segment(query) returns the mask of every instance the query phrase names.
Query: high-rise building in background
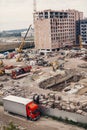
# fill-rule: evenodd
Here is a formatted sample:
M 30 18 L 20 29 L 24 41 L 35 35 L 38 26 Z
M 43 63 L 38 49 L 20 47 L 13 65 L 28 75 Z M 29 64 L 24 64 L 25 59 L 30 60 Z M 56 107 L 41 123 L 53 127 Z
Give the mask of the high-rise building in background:
M 81 20 L 80 25 L 80 29 L 82 40 L 82 42 L 87 44 L 87 19 L 83 19 L 85 20 Z
M 66 11 L 62 10 L 61 11 L 47 10 L 43 10 L 45 11 L 37 12 L 34 14 L 34 21 L 35 37 L 35 47 L 40 50 L 47 51 L 53 51 L 62 47 L 66 46 L 70 46 L 74 44 L 75 44 L 76 40 L 76 31 L 75 27 L 76 20 L 83 19 L 83 13 L 75 10 L 64 10 Z
M 80 44 L 79 41 L 79 37 L 78 37 L 80 34 L 82 41 L 82 43 L 87 44 L 87 19 L 82 19 L 84 20 L 80 20 L 76 21 L 76 43 L 79 44 Z

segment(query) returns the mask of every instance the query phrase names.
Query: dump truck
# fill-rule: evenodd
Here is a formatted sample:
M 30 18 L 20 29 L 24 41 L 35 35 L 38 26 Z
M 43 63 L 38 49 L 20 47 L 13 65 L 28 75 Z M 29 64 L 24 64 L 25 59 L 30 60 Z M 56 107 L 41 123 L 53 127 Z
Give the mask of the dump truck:
M 22 116 L 27 118 L 28 119 L 32 120 L 33 121 L 34 121 L 40 118 L 40 110 L 38 104 L 34 103 L 34 101 L 30 99 L 22 98 L 24 97 L 19 97 L 11 95 L 8 96 L 3 98 L 4 111 L 6 111 L 13 114 Z
M 28 74 L 28 71 L 29 73 L 32 68 L 31 66 L 24 66 L 24 67 L 13 69 L 15 70 L 12 70 L 11 76 L 13 79 L 17 79 L 25 76 Z

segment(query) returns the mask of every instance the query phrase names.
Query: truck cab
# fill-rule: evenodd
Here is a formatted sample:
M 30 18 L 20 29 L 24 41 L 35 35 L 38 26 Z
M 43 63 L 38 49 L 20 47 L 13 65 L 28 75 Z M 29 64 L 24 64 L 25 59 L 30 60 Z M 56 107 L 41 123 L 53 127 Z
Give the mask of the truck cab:
M 26 107 L 27 117 L 27 118 L 31 120 L 35 120 L 39 119 L 40 115 L 40 111 L 38 105 L 33 102 L 29 103 L 28 103 Z
M 4 110 L 10 113 L 12 113 L 16 115 L 20 115 L 29 119 L 33 121 L 34 121 L 40 118 L 40 114 L 42 114 L 40 112 L 39 105 L 34 102 L 33 101 L 32 99 L 22 98 L 24 97 L 19 97 L 11 95 L 8 96 L 3 98 L 3 100 Z

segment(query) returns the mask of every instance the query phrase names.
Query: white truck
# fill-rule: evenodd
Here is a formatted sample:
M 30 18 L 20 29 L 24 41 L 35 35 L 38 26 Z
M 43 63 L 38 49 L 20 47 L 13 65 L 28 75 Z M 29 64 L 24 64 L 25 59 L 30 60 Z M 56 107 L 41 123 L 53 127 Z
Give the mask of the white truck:
M 4 110 L 8 112 L 13 113 L 17 115 L 19 115 L 29 118 L 31 120 L 37 120 L 40 116 L 39 106 L 35 103 L 34 104 L 33 100 L 20 97 L 9 95 L 11 96 L 8 96 L 4 98 L 3 97 Z

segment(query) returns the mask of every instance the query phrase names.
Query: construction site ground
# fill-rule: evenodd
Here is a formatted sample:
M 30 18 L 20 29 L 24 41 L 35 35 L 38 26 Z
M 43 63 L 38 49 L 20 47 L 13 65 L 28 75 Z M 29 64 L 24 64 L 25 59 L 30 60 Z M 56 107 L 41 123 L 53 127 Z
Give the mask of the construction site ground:
M 22 78 L 18 79 L 12 79 L 10 75 L 6 75 L 0 76 L 0 99 L 2 100 L 3 97 L 11 94 L 23 97 L 28 98 L 33 95 L 37 93 L 37 94 L 41 95 L 41 94 L 46 96 L 50 93 L 55 93 L 59 95 L 59 96 L 63 96 L 65 100 L 66 100 L 71 97 L 73 102 L 74 101 L 77 100 L 77 101 L 81 99 L 82 101 L 87 103 L 87 68 L 83 67 L 79 67 L 79 65 L 87 63 L 86 61 L 82 60 L 82 57 L 75 57 L 71 58 L 69 57 L 65 57 L 64 61 L 63 59 L 64 65 L 64 69 L 62 70 L 58 69 L 57 71 L 53 71 L 53 70 L 52 66 L 42 67 L 44 66 L 33 65 L 32 68 L 31 72 L 28 73 L 28 75 Z M 41 117 L 41 118 L 39 121 L 35 122 L 28 121 L 25 119 L 24 119 L 17 117 L 10 116 L 9 114 L 4 113 L 3 109 L 4 108 L 0 107 L 0 123 L 9 123 L 7 122 L 12 121 L 15 123 L 31 130 L 35 130 L 33 129 L 40 130 L 44 130 L 49 128 L 51 130 L 81 130 L 83 129 L 79 128 L 69 125 L 55 121 L 49 118 L 47 119 Z M 75 74 L 79 73 L 81 76 L 78 81 L 75 82 L 72 80 L 69 81 L 69 84 L 66 84 L 56 85 L 56 88 L 54 92 L 52 88 L 46 88 L 46 89 L 39 87 L 39 83 L 48 78 L 57 75 L 58 73 L 62 73 L 60 74 L 63 75 L 65 74 L 65 70 L 69 70 L 68 74 L 72 74 L 75 73 Z M 12 59 L 3 59 L 3 63 L 6 65 L 11 65 L 19 67 L 22 66 L 26 66 L 24 65 L 31 63 L 28 61 L 24 61 L 18 62 L 17 63 L 15 58 L 10 58 Z M 72 85 L 76 83 L 77 84 L 81 84 L 85 86 L 83 87 L 76 92 L 76 93 L 69 95 L 63 91 L 69 86 L 74 86 Z M 44 60 L 47 60 L 51 62 L 57 60 L 59 57 L 59 55 L 54 55 L 54 56 L 47 58 L 45 55 Z M 62 86 L 62 89 L 59 88 Z M 78 99 L 78 100 L 76 99 L 77 97 Z M 87 114 L 86 112 L 85 114 Z
M 16 80 L 14 80 L 10 77 L 6 75 L 5 75 L 1 77 L 0 78 L 0 82 L 5 86 L 13 86 L 13 85 L 17 86 L 17 85 L 24 88 L 24 90 L 28 92 L 28 94 L 34 92 L 39 93 L 43 91 L 44 94 L 51 92 L 48 90 L 44 90 L 38 87 L 37 86 L 36 82 L 32 80 L 31 79 L 32 76 L 33 78 L 33 74 L 32 75 L 33 71 L 35 73 L 40 73 L 38 77 L 36 77 L 34 75 L 34 78 L 38 79 L 37 78 L 40 76 L 46 75 L 47 76 L 52 75 L 56 72 L 53 72 L 52 67 L 43 67 L 41 66 L 37 67 L 39 66 L 34 66 L 31 71 L 26 77 Z M 71 58 L 65 59 L 64 69 L 72 69 L 74 71 L 78 71 L 80 73 L 85 73 L 86 75 L 87 71 L 87 68 L 82 68 L 78 67 L 78 65 L 86 63 L 86 62 L 77 57 L 78 58 Z M 4 59 L 3 62 L 4 60 L 4 64 L 8 65 L 19 66 L 19 67 L 21 66 L 25 66 L 25 62 L 16 62 L 16 60 L 14 59 Z M 79 91 L 78 94 L 80 93 L 80 94 L 87 91 L 87 90 L 86 86 L 85 88 L 81 88 L 83 89 Z M 48 59 L 50 59 L 50 61 L 53 61 L 57 59 L 59 57 L 53 57 Z M 59 89 L 60 91 L 60 88 Z

